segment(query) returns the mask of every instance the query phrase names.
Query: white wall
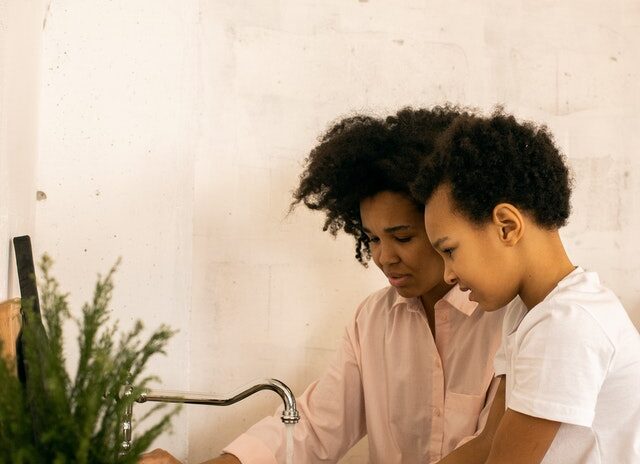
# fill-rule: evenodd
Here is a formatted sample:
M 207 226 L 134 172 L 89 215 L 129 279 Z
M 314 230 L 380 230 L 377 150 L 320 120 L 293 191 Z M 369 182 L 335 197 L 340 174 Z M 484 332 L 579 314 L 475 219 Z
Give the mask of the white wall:
M 48 196 L 37 204 L 36 233 L 38 251 L 48 250 L 57 260 L 56 273 L 77 303 L 88 296 L 97 271 L 105 271 L 118 255 L 125 259 L 117 278 L 115 313 L 124 323 L 142 317 L 150 328 L 164 321 L 181 330 L 165 359 L 152 365 L 166 388 L 229 393 L 260 377 L 280 377 L 298 393 L 323 371 L 356 304 L 370 291 L 384 283 L 375 270 L 363 270 L 353 259 L 352 241 L 344 237 L 334 242 L 321 229 L 322 217 L 300 209 L 284 217 L 305 156 L 329 121 L 353 111 L 376 111 L 383 114 L 404 105 L 429 105 L 449 100 L 488 109 L 499 102 L 520 116 L 548 123 L 577 174 L 572 221 L 563 233 L 574 262 L 599 271 L 605 283 L 619 294 L 636 324 L 640 324 L 640 244 L 634 238 L 640 230 L 640 123 L 640 8 L 635 0 L 591 1 L 359 1 L 329 0 L 91 1 L 51 0 L 43 36 L 39 161 L 36 186 Z M 158 442 L 193 463 L 215 455 L 223 445 L 278 404 L 278 399 L 266 393 L 229 408 L 187 407 L 175 424 L 175 434 Z M 364 463 L 367 450 L 361 445 L 343 462 Z
M 191 302 L 194 156 L 199 143 L 200 116 L 196 83 L 199 79 L 198 46 L 193 28 L 197 17 L 196 2 L 154 1 L 143 2 L 61 1 L 52 0 L 48 11 L 44 33 L 40 156 L 37 171 L 37 188 L 46 193 L 48 199 L 38 202 L 36 223 L 37 251 L 48 251 L 56 261 L 54 272 L 63 287 L 72 292 L 71 302 L 77 310 L 91 294 L 97 273 L 105 273 L 120 255 L 124 259 L 116 278 L 113 309 L 124 330 L 135 319 L 141 318 L 150 330 L 165 322 L 181 332 L 171 341 L 168 357 L 156 359 L 151 369 L 176 389 L 187 389 L 189 382 L 189 317 Z M 178 433 L 160 443 L 184 457 L 187 452 L 187 414 L 182 414 L 173 424 Z M 69 334 L 69 345 L 75 345 L 74 334 Z
M 43 1 L 39 0 L 16 1 L 12 0 L 0 0 L 0 301 L 19 295 L 15 262 L 11 239 L 20 235 L 33 234 L 34 228 L 36 195 L 35 186 L 35 168 L 37 156 L 37 120 L 42 38 L 41 34 Z

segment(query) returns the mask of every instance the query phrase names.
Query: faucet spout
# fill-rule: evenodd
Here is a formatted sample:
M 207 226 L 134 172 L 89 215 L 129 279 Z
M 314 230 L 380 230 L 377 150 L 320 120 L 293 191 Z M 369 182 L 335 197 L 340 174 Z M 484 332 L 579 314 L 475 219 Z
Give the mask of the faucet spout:
M 282 423 L 293 424 L 299 422 L 299 416 L 294 395 L 288 386 L 282 382 L 276 379 L 265 379 L 230 398 L 224 399 L 218 399 L 205 394 L 189 393 L 176 393 L 157 390 L 150 390 L 140 395 L 135 402 L 142 403 L 149 401 L 172 403 L 194 404 L 220 406 L 227 406 L 238 402 L 262 390 L 271 390 L 278 394 L 281 398 L 284 405 L 284 409 L 281 417 Z
M 236 403 L 262 390 L 270 390 L 278 394 L 283 401 L 284 407 L 281 417 L 282 422 L 286 424 L 296 424 L 300 419 L 295 398 L 290 388 L 282 382 L 276 379 L 265 379 L 232 397 L 223 399 L 214 398 L 210 395 L 197 393 L 183 392 L 173 392 L 157 390 L 149 390 L 134 400 L 139 403 L 144 403 L 150 401 L 156 402 L 226 406 Z M 125 454 L 131 448 L 132 424 L 132 405 L 125 412 L 122 425 L 123 436 L 124 440 L 121 445 L 121 454 Z M 127 385 L 124 391 L 124 395 L 131 395 L 131 386 Z

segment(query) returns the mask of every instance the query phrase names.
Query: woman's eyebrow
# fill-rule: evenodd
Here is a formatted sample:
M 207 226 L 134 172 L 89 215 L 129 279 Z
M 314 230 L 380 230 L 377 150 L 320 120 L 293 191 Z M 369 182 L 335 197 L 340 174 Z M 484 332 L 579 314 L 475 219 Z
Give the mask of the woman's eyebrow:
M 409 225 L 399 225 L 390 227 L 384 229 L 384 232 L 389 233 L 393 233 L 398 231 L 410 229 L 412 227 Z
M 434 242 L 432 242 L 433 249 L 434 248 L 439 248 L 442 244 L 444 242 L 449 239 L 448 236 L 446 236 L 438 239 Z
M 386 233 L 393 233 L 398 231 L 411 229 L 412 226 L 408 225 L 396 225 L 398 226 L 394 226 L 388 227 L 382 230 Z M 362 229 L 365 233 L 370 234 L 371 234 L 371 231 L 367 228 L 363 226 Z

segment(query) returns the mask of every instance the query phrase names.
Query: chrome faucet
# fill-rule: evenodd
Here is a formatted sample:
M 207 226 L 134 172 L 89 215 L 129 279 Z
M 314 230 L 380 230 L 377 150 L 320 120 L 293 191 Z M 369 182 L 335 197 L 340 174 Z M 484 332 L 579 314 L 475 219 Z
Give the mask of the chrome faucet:
M 276 379 L 265 379 L 229 399 L 217 399 L 205 394 L 189 393 L 178 393 L 156 390 L 149 390 L 134 400 L 139 403 L 144 403 L 148 401 L 171 403 L 196 404 L 219 406 L 227 406 L 238 402 L 261 390 L 272 390 L 280 396 L 284 404 L 284 409 L 281 416 L 282 422 L 286 424 L 296 424 L 300 418 L 296 405 L 296 400 L 290 388 L 282 382 Z M 132 438 L 132 424 L 133 402 L 125 411 L 122 424 L 123 438 L 120 455 L 124 455 L 130 450 Z M 132 386 L 126 385 L 123 394 L 129 397 L 132 393 Z

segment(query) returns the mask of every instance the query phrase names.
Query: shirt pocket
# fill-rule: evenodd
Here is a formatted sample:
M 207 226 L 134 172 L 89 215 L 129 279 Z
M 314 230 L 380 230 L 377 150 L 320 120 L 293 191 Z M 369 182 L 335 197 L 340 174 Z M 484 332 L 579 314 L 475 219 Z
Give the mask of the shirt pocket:
M 445 412 L 444 416 L 445 422 L 444 447 L 450 451 L 454 449 L 463 438 L 473 435 L 476 431 L 480 414 L 485 404 L 486 394 L 474 395 L 451 392 L 447 392 L 445 402 Z

